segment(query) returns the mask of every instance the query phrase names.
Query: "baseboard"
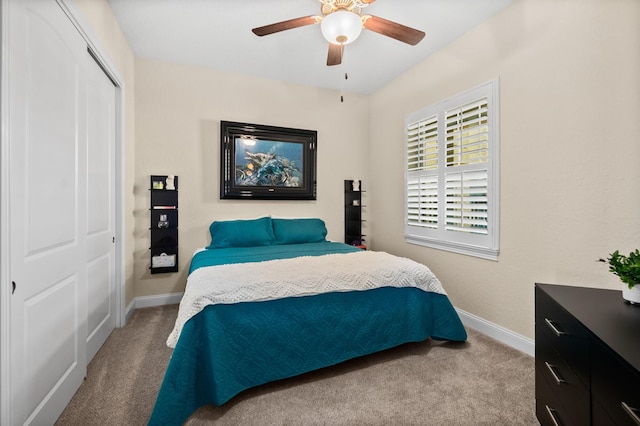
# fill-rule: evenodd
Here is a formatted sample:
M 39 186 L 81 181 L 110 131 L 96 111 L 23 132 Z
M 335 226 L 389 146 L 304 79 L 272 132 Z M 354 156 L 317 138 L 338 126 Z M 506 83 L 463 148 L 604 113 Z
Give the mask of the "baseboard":
M 135 304 L 136 300 L 134 298 L 126 308 L 125 311 L 125 320 L 124 324 L 126 325 L 128 323 L 131 316 L 135 309 Z
M 521 351 L 531 356 L 535 356 L 535 341 L 525 337 L 503 327 L 460 309 L 455 308 L 464 325 L 480 332 L 506 345 Z
M 126 319 L 127 323 L 131 315 L 134 311 L 136 309 L 173 304 L 178 304 L 182 298 L 184 292 L 178 293 L 164 294 L 149 296 L 143 296 L 134 298 L 131 303 L 127 306 L 125 314 Z

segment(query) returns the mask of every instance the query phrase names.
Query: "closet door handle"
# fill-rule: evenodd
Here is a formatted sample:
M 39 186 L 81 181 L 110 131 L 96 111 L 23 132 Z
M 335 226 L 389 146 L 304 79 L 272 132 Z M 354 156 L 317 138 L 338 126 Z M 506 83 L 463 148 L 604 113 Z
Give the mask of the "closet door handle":
M 545 405 L 546 411 L 547 409 L 548 414 L 552 421 L 554 425 L 555 426 L 559 426 L 561 425 L 557 418 L 557 412 L 556 410 L 551 408 L 547 405 Z
M 555 323 L 547 318 L 545 318 L 545 322 L 550 329 L 559 337 L 563 335 L 566 335 L 567 333 L 562 331 L 558 329 Z
M 563 383 L 567 383 L 566 381 L 560 378 L 560 377 L 555 370 L 556 367 L 552 365 L 545 361 L 545 364 L 551 374 L 558 385 L 562 384 Z
M 621 405 L 625 413 L 638 425 L 640 425 L 640 418 L 636 412 L 636 411 L 640 411 L 640 410 L 637 409 L 629 406 L 628 404 L 623 401 L 621 401 Z

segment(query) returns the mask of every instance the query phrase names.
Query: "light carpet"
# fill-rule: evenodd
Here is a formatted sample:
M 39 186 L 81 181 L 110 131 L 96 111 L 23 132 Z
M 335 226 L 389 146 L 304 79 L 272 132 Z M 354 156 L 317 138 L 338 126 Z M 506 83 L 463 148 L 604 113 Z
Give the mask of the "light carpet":
M 469 340 L 464 343 L 426 341 L 409 344 L 292 378 L 253 388 L 240 394 L 221 407 L 204 406 L 191 416 L 185 425 L 450 425 L 536 425 L 534 391 L 534 358 L 468 328 Z M 88 366 L 87 378 L 55 425 L 145 425 L 149 418 L 172 350 L 164 344 L 177 316 L 177 304 L 136 310 L 125 327 L 115 330 Z

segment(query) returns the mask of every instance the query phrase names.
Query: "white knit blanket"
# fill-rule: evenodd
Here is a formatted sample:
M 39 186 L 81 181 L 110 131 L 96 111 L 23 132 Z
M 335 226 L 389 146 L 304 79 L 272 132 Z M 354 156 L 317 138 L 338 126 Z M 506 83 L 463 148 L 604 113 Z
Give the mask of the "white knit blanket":
M 331 254 L 319 256 L 310 256 L 250 263 L 232 264 L 199 268 L 190 274 L 180 306 L 174 329 L 167 340 L 168 347 L 175 347 L 184 323 L 208 305 L 271 300 L 289 297 L 305 296 L 331 292 L 359 291 L 383 287 L 416 287 L 425 291 L 446 294 L 440 282 L 426 266 L 409 259 L 394 256 L 384 252 L 362 251 L 348 254 Z

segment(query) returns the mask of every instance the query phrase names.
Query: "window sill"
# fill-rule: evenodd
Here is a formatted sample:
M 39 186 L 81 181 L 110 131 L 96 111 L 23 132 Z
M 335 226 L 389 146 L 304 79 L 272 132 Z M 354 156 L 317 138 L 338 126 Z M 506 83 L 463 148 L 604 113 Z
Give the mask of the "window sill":
M 412 235 L 405 235 L 405 241 L 408 243 L 456 253 L 480 258 L 488 260 L 497 261 L 498 259 L 499 249 L 494 249 L 447 241 L 435 240 L 423 237 Z

